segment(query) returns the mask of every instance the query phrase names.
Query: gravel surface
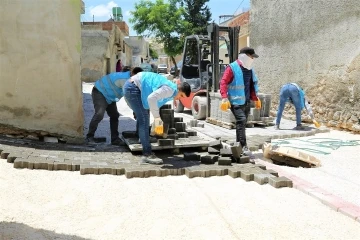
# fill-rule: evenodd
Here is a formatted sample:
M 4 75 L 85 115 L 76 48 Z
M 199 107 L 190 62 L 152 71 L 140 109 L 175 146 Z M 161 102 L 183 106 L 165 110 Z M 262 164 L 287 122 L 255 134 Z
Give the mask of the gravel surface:
M 186 176 L 142 179 L 127 179 L 122 176 L 95 176 L 88 175 L 82 176 L 75 172 L 18 170 L 13 168 L 12 164 L 0 161 L 0 239 L 121 239 L 321 239 L 360 239 L 360 224 L 352 219 L 332 210 L 313 198 L 295 189 L 288 188 L 280 189 L 228 177 L 220 177 L 188 179 Z

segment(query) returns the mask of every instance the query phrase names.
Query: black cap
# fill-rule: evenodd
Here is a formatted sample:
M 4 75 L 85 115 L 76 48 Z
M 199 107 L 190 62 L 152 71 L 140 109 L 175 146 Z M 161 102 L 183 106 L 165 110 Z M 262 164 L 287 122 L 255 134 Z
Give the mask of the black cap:
M 240 54 L 245 53 L 243 54 L 247 54 L 255 58 L 256 58 L 260 57 L 256 54 L 254 49 L 249 47 L 245 47 L 240 50 Z
M 188 97 L 189 97 L 191 93 L 191 85 L 190 87 L 189 83 L 186 82 L 182 82 L 180 85 L 180 91 L 184 92 L 187 98 Z

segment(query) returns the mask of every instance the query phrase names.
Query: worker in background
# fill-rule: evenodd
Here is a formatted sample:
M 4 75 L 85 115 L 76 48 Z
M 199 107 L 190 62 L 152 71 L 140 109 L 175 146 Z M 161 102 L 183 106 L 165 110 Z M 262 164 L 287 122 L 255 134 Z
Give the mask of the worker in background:
M 226 111 L 230 108 L 236 120 L 236 141 L 241 144 L 244 154 L 249 156 L 251 153 L 248 148 L 246 137 L 246 124 L 248 115 L 250 111 L 250 100 L 255 101 L 256 105 L 256 108 L 261 108 L 261 103 L 257 96 L 258 90 L 258 80 L 252 68 L 253 60 L 258 57 L 253 48 L 245 47 L 241 49 L 237 60 L 233 62 L 226 68 L 220 83 L 220 92 L 222 99 L 221 110 Z
M 96 144 L 94 139 L 94 135 L 97 129 L 98 125 L 103 118 L 106 111 L 110 119 L 111 143 L 113 145 L 124 145 L 123 141 L 119 137 L 118 127 L 119 119 L 120 114 L 117 109 L 116 102 L 120 100 L 123 95 L 123 86 L 130 77 L 130 70 L 125 72 L 115 72 L 104 76 L 100 79 L 96 81 L 92 91 L 92 96 L 95 112 L 94 116 L 93 116 L 89 125 L 89 129 L 87 134 L 86 141 L 89 144 Z
M 123 69 L 122 63 L 120 58 L 119 60 L 118 58 L 116 65 L 116 72 L 124 72 Z
M 289 102 L 294 105 L 296 112 L 296 122 L 297 126 L 294 128 L 297 130 L 304 130 L 304 128 L 301 123 L 301 112 L 304 107 L 307 111 L 309 115 L 317 128 L 321 125 L 314 119 L 314 115 L 309 101 L 306 99 L 304 90 L 301 88 L 295 83 L 289 83 L 284 85 L 283 85 L 280 92 L 280 101 L 278 109 L 276 123 L 275 127 L 276 129 L 280 129 L 280 123 L 282 115 L 286 102 Z
M 139 132 L 138 132 L 142 146 L 143 156 L 140 163 L 161 164 L 163 163 L 162 159 L 156 157 L 152 152 L 150 141 L 149 126 L 149 114 L 148 110 L 149 108 L 154 118 L 151 129 L 151 135 L 155 135 L 156 129 L 163 129 L 163 123 L 160 117 L 159 108 L 169 101 L 176 100 L 182 97 L 190 97 L 191 89 L 189 84 L 185 82 L 178 85 L 173 83 L 163 76 L 156 73 L 148 72 L 140 72 L 127 81 L 124 86 L 124 97 L 130 108 L 135 112 L 139 126 Z

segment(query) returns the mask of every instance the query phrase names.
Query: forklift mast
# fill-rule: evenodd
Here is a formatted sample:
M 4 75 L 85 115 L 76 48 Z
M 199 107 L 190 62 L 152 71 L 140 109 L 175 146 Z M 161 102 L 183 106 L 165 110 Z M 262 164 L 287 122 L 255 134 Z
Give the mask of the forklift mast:
M 214 93 L 219 91 L 220 79 L 223 73 L 220 72 L 220 68 L 219 49 L 220 48 L 219 44 L 219 40 L 224 34 L 224 33 L 228 35 L 229 42 L 227 42 L 227 48 L 229 60 L 229 64 L 234 61 L 238 58 L 239 51 L 238 46 L 238 38 L 240 30 L 240 26 L 234 27 L 219 26 L 215 23 L 212 23 L 207 26 L 208 34 L 211 43 L 210 50 L 212 66 L 212 71 L 211 84 L 210 81 L 207 85 L 207 117 L 210 117 L 210 98 L 209 94 L 210 92 Z
M 209 37 L 211 42 L 211 61 L 214 67 L 212 73 L 212 78 L 213 86 L 212 90 L 216 93 L 219 89 L 220 64 L 219 59 L 219 40 L 221 36 L 220 33 L 227 33 L 229 39 L 229 43 L 227 44 L 229 59 L 230 63 L 236 60 L 238 57 L 239 50 L 238 49 L 238 38 L 240 27 L 230 27 L 220 26 L 215 23 L 210 23 L 207 28 Z

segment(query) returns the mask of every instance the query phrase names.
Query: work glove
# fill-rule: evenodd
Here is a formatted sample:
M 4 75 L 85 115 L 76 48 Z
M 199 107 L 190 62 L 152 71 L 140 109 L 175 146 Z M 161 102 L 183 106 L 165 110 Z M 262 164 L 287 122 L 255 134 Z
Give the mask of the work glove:
M 322 125 L 319 123 L 314 119 L 313 120 L 313 121 L 313 122 L 316 128 L 318 128 Z
M 156 118 L 155 117 L 153 124 L 152 122 L 151 131 L 150 135 L 153 136 L 155 135 L 162 136 L 164 131 L 163 124 L 163 122 L 160 117 Z
M 261 103 L 260 99 L 258 97 L 257 100 L 255 102 L 255 108 L 257 109 L 261 109 L 262 104 Z
M 230 107 L 231 105 L 228 99 L 229 98 L 223 98 L 221 103 L 220 105 L 220 109 L 223 111 L 227 111 Z

